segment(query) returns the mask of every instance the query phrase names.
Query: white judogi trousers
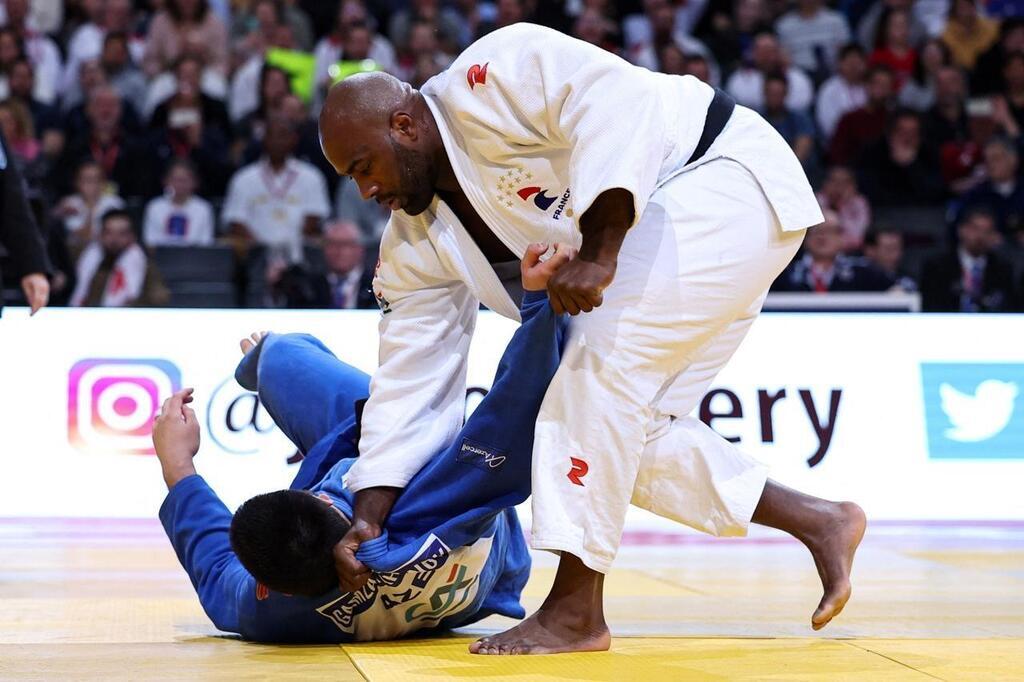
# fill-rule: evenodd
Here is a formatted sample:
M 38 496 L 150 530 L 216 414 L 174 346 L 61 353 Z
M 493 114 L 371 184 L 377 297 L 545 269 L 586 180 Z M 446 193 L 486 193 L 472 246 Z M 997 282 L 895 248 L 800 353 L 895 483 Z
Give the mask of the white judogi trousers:
M 607 572 L 615 559 L 629 503 L 718 536 L 744 535 L 767 479 L 767 467 L 746 455 L 689 414 L 739 345 L 761 308 L 770 285 L 797 252 L 805 231 L 784 232 L 756 179 L 738 162 L 723 158 L 710 161 L 671 179 L 654 193 L 640 221 L 628 232 L 619 256 L 616 275 L 599 308 L 574 318 L 561 365 L 548 390 L 537 422 L 533 472 L 533 548 L 573 553 L 594 571 Z

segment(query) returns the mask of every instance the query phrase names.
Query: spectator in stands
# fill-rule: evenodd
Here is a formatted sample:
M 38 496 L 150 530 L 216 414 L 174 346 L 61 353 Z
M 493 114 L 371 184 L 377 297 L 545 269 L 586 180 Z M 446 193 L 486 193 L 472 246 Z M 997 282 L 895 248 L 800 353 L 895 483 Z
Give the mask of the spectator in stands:
M 814 151 L 814 128 L 810 117 L 803 113 L 790 110 L 786 107 L 785 103 L 788 92 L 788 85 L 785 76 L 778 74 L 768 74 L 764 80 L 765 84 L 763 116 L 784 138 L 806 169 L 811 162 Z
M 1008 312 L 1014 310 L 1016 303 L 1014 292 L 1012 266 L 1000 258 L 993 249 L 998 237 L 993 216 L 982 210 L 974 210 L 966 213 L 959 223 L 958 230 L 959 244 L 957 248 L 928 261 L 923 270 L 921 285 L 923 311 L 932 312 Z
M 14 29 L 8 27 L 0 28 L 0 92 L 6 93 L 8 86 L 8 75 L 15 62 L 27 58 L 24 51 L 21 41 Z
M 61 172 L 66 173 L 68 168 L 77 168 L 85 159 L 91 159 L 102 166 L 107 177 L 117 185 L 117 193 L 124 197 L 145 197 L 153 194 L 153 183 L 148 171 L 154 159 L 142 141 L 128 132 L 123 124 L 123 110 L 120 95 L 111 85 L 98 85 L 91 90 L 85 110 L 88 129 L 69 141 L 60 168 L 55 169 L 58 175 L 56 181 L 57 187 L 65 187 L 70 184 Z
M 424 21 L 416 21 L 411 27 L 405 49 L 399 51 L 397 70 L 398 77 L 418 88 L 431 77 L 442 71 L 451 63 L 452 59 L 449 55 L 442 51 L 437 40 L 434 27 L 431 23 Z
M 951 51 L 954 62 L 963 68 L 969 70 L 973 68 L 978 58 L 995 44 L 999 36 L 999 22 L 980 15 L 974 0 L 952 0 L 950 5 L 948 19 L 942 38 Z
M 1020 136 L 1020 130 L 1009 111 L 1005 102 L 998 98 L 969 99 L 966 107 L 967 117 L 967 132 L 966 137 L 947 142 L 940 147 L 941 165 L 944 179 L 949 190 L 955 194 L 962 194 L 972 189 L 984 180 L 985 174 L 983 164 L 985 147 L 998 133 L 1016 141 Z
M 659 50 L 657 61 L 657 71 L 671 75 L 687 75 L 689 72 L 687 66 L 687 57 L 681 49 L 673 43 L 664 46 Z
M 36 134 L 31 114 L 22 102 L 15 99 L 0 100 L 0 127 L 7 142 L 6 151 L 11 152 L 17 161 L 21 163 L 22 174 L 27 179 L 30 175 L 25 169 L 39 158 L 41 146 Z
M 479 29 L 478 38 L 494 30 L 515 24 L 523 21 L 529 19 L 526 7 L 524 7 L 526 0 L 497 0 L 496 5 L 496 13 L 494 21 L 488 24 L 482 25 Z M 534 3 L 533 7 L 538 7 Z
M 324 230 L 323 251 L 325 267 L 325 272 L 310 272 L 308 268 L 296 265 L 286 271 L 275 287 L 278 294 L 288 308 L 375 309 L 378 305 L 372 290 L 373 271 L 366 267 L 364 249 L 359 228 L 351 222 L 337 221 L 327 225 Z
M 371 199 L 364 199 L 355 181 L 348 177 L 339 177 L 339 182 L 334 195 L 335 199 L 335 208 L 334 213 L 338 219 L 356 224 L 359 228 L 363 236 L 363 243 L 378 243 L 390 216 L 390 210 Z
M 834 292 L 867 292 L 888 290 L 892 284 L 890 279 L 865 259 L 848 256 L 842 253 L 843 235 L 838 218 L 834 212 L 826 210 L 824 223 L 807 231 L 803 255 L 796 258 L 776 280 L 772 287 L 772 291 L 825 293 Z
M 625 54 L 630 61 L 651 70 L 659 70 L 661 52 L 666 48 L 674 46 L 685 54 L 702 56 L 709 63 L 711 80 L 717 83 L 719 78 L 718 68 L 709 49 L 700 41 L 677 30 L 677 9 L 666 0 L 657 0 L 648 3 L 649 30 L 646 40 L 637 43 Z M 589 39 L 584 39 L 612 52 L 616 52 L 616 47 L 611 39 L 614 34 L 606 25 L 607 21 L 592 10 L 589 14 L 594 20 L 590 22 L 591 26 L 601 30 L 597 32 Z M 585 19 L 585 13 L 580 15 L 577 26 Z
M 286 71 L 277 66 L 268 64 L 261 53 L 251 57 L 235 71 L 232 77 L 228 106 L 231 120 L 240 123 L 253 112 L 260 112 L 259 120 L 263 120 L 268 112 L 276 108 L 278 102 L 274 100 L 291 91 L 290 78 Z M 275 29 L 273 42 L 267 47 L 286 49 L 292 49 L 291 29 L 286 24 L 281 24 Z M 247 130 L 246 124 L 242 122 L 241 129 L 244 135 Z M 279 72 L 275 75 L 267 70 Z M 273 94 L 266 91 L 272 88 Z
M 146 246 L 208 246 L 214 243 L 214 218 L 211 206 L 206 200 L 196 195 L 197 179 L 195 170 L 189 161 L 181 159 L 172 162 L 165 176 L 163 195 L 152 200 L 146 206 L 143 227 L 143 239 Z
M 166 0 L 164 8 L 157 13 L 150 24 L 143 62 L 143 69 L 151 77 L 171 68 L 184 53 L 199 55 L 206 67 L 226 78 L 228 71 L 229 43 L 226 28 L 219 18 L 210 9 L 206 0 Z
M 321 221 L 330 213 L 324 178 L 314 166 L 294 158 L 297 135 L 294 126 L 280 115 L 273 115 L 268 121 L 264 144 L 265 156 L 258 162 L 244 167 L 235 174 L 229 185 L 221 222 L 228 226 L 229 232 L 243 244 L 258 243 L 267 247 L 270 262 L 294 263 L 302 260 L 303 235 L 318 235 Z
M 173 94 L 161 102 L 154 111 L 150 121 L 150 128 L 181 127 L 173 124 L 173 119 L 200 119 L 205 130 L 215 130 L 219 137 L 229 140 L 231 133 L 231 123 L 224 105 L 220 100 L 203 92 L 201 81 L 203 74 L 203 62 L 198 56 L 186 54 L 179 58 L 174 68 L 175 90 Z M 186 116 L 183 112 L 191 113 Z
M 971 75 L 970 84 L 971 94 L 978 95 L 994 94 L 1004 90 L 1006 86 L 1004 78 L 1004 66 L 1011 55 L 1015 53 L 1024 52 L 1024 18 L 1014 17 L 1003 21 L 1000 27 L 1000 36 L 999 41 L 978 58 Z
M 298 134 L 298 140 L 295 152 L 296 158 L 316 166 L 327 180 L 328 190 L 331 195 L 337 187 L 339 176 L 324 155 L 320 142 L 318 122 L 311 117 L 309 110 L 305 103 L 296 94 L 288 94 L 281 100 L 277 112 L 292 123 Z M 257 157 L 253 156 L 251 160 L 255 161 Z
M 77 283 L 69 305 L 94 307 L 161 306 L 169 302 L 169 293 L 155 267 L 151 265 L 145 252 L 138 243 L 130 215 L 125 211 L 114 208 L 103 215 L 99 240 L 90 244 L 82 254 L 77 264 Z
M 915 7 L 915 0 L 882 0 L 871 5 L 860 20 L 857 29 L 857 40 L 865 49 L 874 50 L 883 16 L 888 12 L 895 11 L 906 11 L 910 13 L 910 20 L 909 41 L 911 45 L 919 45 L 929 36 L 929 30 L 917 12 L 920 7 Z
M 869 60 L 870 65 L 883 65 L 889 67 L 894 76 L 894 87 L 896 92 L 900 91 L 907 80 L 914 74 L 918 54 L 910 41 L 910 13 L 905 10 L 888 10 L 883 15 Z
M 774 35 L 770 33 L 761 33 L 755 38 L 751 53 L 751 63 L 737 69 L 727 81 L 726 90 L 742 105 L 759 110 L 763 107 L 764 78 L 767 73 L 784 72 L 788 82 L 787 108 L 797 111 L 808 111 L 813 100 L 814 90 L 810 79 L 803 71 L 788 64 Z
M 944 192 L 937 154 L 933 146 L 924 144 L 922 137 L 922 126 L 918 113 L 908 110 L 903 110 L 893 115 L 886 137 L 873 145 L 865 154 L 859 167 L 860 184 L 869 200 L 875 206 L 926 206 L 942 200 Z
M 32 117 L 34 129 L 41 138 L 45 138 L 48 132 L 61 132 L 59 111 L 56 107 L 35 98 L 34 93 L 34 78 L 33 67 L 27 59 L 21 58 L 11 64 L 8 74 L 9 97 L 21 101 L 28 109 Z
M 36 132 L 31 113 L 19 99 L 11 98 L 0 102 L 0 126 L 7 143 L 7 156 L 9 162 L 18 164 L 21 176 L 26 185 L 28 199 L 41 199 L 47 196 L 46 181 L 50 173 L 53 157 L 44 152 L 41 142 Z
M 1014 52 L 1007 55 L 1003 70 L 1004 88 L 1002 94 L 1002 98 L 1005 102 L 1011 115 L 1018 126 L 1024 128 L 1024 52 Z
M 141 60 L 144 49 L 144 43 L 141 37 L 135 36 L 134 12 L 131 0 L 104 0 L 89 7 L 87 16 L 91 19 L 76 29 L 68 44 L 68 55 L 64 69 L 63 82 L 65 90 L 72 87 L 83 62 L 101 59 L 106 35 L 113 33 L 119 33 L 125 36 L 130 59 L 134 64 Z
M 572 33 L 574 37 L 602 48 L 615 54 L 619 54 L 619 29 L 617 24 L 598 8 L 594 7 L 586 7 L 578 15 L 573 23 Z M 673 19 L 675 15 L 670 13 Z
M 764 0 L 738 0 L 732 5 L 711 3 L 703 21 L 708 27 L 699 34 L 709 47 L 715 59 L 723 70 L 730 73 L 736 69 L 745 55 L 751 50 L 756 36 L 771 30 L 770 17 Z
M 889 279 L 894 289 L 909 293 L 917 291 L 917 285 L 913 278 L 906 274 L 903 266 L 904 248 L 904 241 L 903 234 L 897 230 L 882 228 L 869 231 L 865 236 L 863 245 L 865 257 L 872 265 Z
M 145 77 L 133 61 L 129 48 L 128 35 L 122 32 L 108 32 L 104 38 L 100 61 L 109 82 L 120 93 L 122 100 L 130 104 L 136 112 L 143 112 L 146 102 L 148 85 Z
M 292 33 L 295 49 L 305 52 L 311 52 L 314 46 L 314 30 L 309 17 L 303 9 L 293 0 L 281 0 L 281 5 L 283 9 L 283 22 L 288 25 Z
M 230 173 L 231 127 L 226 108 L 220 101 L 203 93 L 200 88 L 203 65 L 197 57 L 184 55 L 175 67 L 176 92 L 155 109 L 150 124 L 150 130 L 156 156 L 164 166 L 172 159 L 189 159 L 198 171 L 206 196 L 218 196 L 222 194 Z
M 839 49 L 850 41 L 850 31 L 846 20 L 840 13 L 824 6 L 822 0 L 798 0 L 794 9 L 786 13 L 776 22 L 775 29 L 781 44 L 791 56 L 794 64 L 813 76 L 815 82 L 821 82 L 829 75 L 836 63 Z
M 54 42 L 47 36 L 32 29 L 28 24 L 29 8 L 29 0 L 6 0 L 5 5 L 7 22 L 6 26 L 12 30 L 20 42 L 26 56 L 33 66 L 34 74 L 34 98 L 51 106 L 57 99 L 60 83 L 62 68 L 60 51 Z
M 75 176 L 75 193 L 63 198 L 55 208 L 54 214 L 61 222 L 67 238 L 67 244 L 73 258 L 77 258 L 87 245 L 99 236 L 102 216 L 109 211 L 124 208 L 124 200 L 112 191 L 102 166 L 89 158 L 78 166 Z
M 399 52 L 407 50 L 412 36 L 413 26 L 418 22 L 425 22 L 434 27 L 434 33 L 442 50 L 449 54 L 456 54 L 459 50 L 460 21 L 454 9 L 441 6 L 440 0 L 411 0 L 407 6 L 393 13 L 388 26 L 388 36 Z
M 279 27 L 285 23 L 283 5 L 277 0 L 257 0 L 248 4 L 247 10 L 235 14 L 232 22 L 230 34 L 234 51 L 238 60 L 243 62 L 255 57 L 261 57 L 265 51 L 274 41 Z
M 248 10 L 236 13 L 231 26 L 231 37 L 233 43 L 244 59 L 261 53 L 276 40 L 275 35 L 278 25 L 287 25 L 291 32 L 296 49 L 309 52 L 313 47 L 313 28 L 308 15 L 293 3 L 280 0 L 258 0 L 242 5 L 248 5 Z
M 829 160 L 832 164 L 849 165 L 856 161 L 864 150 L 883 136 L 888 122 L 893 92 L 893 78 L 889 68 L 881 66 L 869 68 L 867 83 L 868 99 L 864 106 L 844 115 L 840 119 L 829 148 Z
M 257 95 L 255 102 L 255 108 L 238 121 L 235 127 L 237 139 L 243 150 L 255 146 L 261 149 L 265 133 L 266 121 L 271 114 L 279 109 L 285 97 L 291 93 L 291 82 L 286 72 L 278 67 L 268 65 L 264 65 L 261 70 Z
M 936 104 L 936 82 L 943 67 L 948 67 L 951 63 L 951 57 L 948 49 L 942 41 L 937 39 L 930 39 L 921 48 L 911 78 L 906 81 L 899 93 L 899 101 L 900 105 L 922 113 L 928 111 Z
M 984 156 L 985 180 L 963 196 L 962 200 L 954 205 L 955 223 L 959 225 L 967 214 L 979 210 L 986 210 L 992 215 L 997 230 L 1005 237 L 1021 237 L 1024 233 L 1024 185 L 1019 174 L 1019 153 L 1016 145 L 1005 137 L 995 137 L 984 146 Z
M 935 104 L 923 117 L 928 142 L 941 146 L 948 142 L 966 138 L 967 134 L 966 95 L 967 97 L 966 83 L 963 72 L 959 67 L 953 65 L 941 67 L 937 73 L 935 92 Z
M 834 211 L 837 216 L 843 236 L 842 245 L 844 253 L 854 253 L 861 249 L 864 236 L 871 222 L 871 211 L 869 203 L 863 195 L 859 193 L 855 175 L 852 169 L 846 166 L 834 166 L 829 168 L 817 197 L 823 209 Z
M 824 81 L 817 94 L 816 111 L 816 119 L 823 140 L 827 142 L 831 140 L 840 119 L 846 114 L 865 106 L 868 98 L 865 83 L 867 64 L 863 49 L 858 44 L 849 44 L 840 49 L 837 73 Z
M 329 193 L 333 193 L 337 187 L 340 177 L 324 156 L 320 143 L 318 122 L 310 117 L 308 108 L 298 95 L 288 93 L 281 99 L 272 113 L 280 115 L 291 123 L 297 132 L 298 138 L 294 154 L 295 158 L 316 166 L 327 180 Z M 260 140 L 250 139 L 242 155 L 242 162 L 246 164 L 256 162 L 263 152 L 262 135 Z
M 318 42 L 314 51 L 316 61 L 315 76 L 320 98 L 334 80 L 329 72 L 331 67 L 342 60 L 350 61 L 368 59 L 377 64 L 381 70 L 394 74 L 396 69 L 396 58 L 394 50 L 389 41 L 375 32 L 370 23 L 364 6 L 357 0 L 345 0 L 339 4 L 337 20 L 332 31 Z
M 691 55 L 685 57 L 685 68 L 684 75 L 691 75 L 710 85 L 716 84 L 712 77 L 711 67 L 707 59 L 700 55 Z

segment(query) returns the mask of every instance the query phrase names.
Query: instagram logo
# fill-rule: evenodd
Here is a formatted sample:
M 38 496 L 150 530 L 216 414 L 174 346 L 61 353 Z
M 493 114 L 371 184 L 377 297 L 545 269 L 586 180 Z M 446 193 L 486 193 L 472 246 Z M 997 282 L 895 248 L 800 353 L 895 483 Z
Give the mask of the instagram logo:
M 153 418 L 165 399 L 181 388 L 180 372 L 174 364 L 160 359 L 104 359 L 82 359 L 70 369 L 68 393 L 68 431 L 70 444 L 80 451 L 95 454 L 155 454 L 151 440 Z

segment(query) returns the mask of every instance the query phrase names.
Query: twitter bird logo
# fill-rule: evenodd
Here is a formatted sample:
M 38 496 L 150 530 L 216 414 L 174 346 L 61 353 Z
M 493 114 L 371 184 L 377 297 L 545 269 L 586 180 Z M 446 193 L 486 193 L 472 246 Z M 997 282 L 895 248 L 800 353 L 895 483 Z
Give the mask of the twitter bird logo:
M 979 383 L 973 395 L 962 393 L 948 383 L 940 384 L 941 407 L 953 426 L 945 431 L 946 437 L 959 442 L 977 442 L 987 440 L 1002 432 L 1008 425 L 1014 412 L 1015 400 L 1019 392 L 1017 384 L 990 379 Z
M 1024 407 L 1018 409 L 1019 388 L 1024 385 L 1024 363 L 921 363 L 923 391 L 929 457 L 935 459 L 1024 459 Z

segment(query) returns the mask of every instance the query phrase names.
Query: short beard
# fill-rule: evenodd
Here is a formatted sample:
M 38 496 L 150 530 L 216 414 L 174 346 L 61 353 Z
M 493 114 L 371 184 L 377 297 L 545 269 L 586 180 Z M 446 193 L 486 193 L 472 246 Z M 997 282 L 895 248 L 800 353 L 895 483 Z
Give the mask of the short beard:
M 398 144 L 394 140 L 389 139 L 394 151 L 399 173 L 399 192 L 407 198 L 407 203 L 402 210 L 409 215 L 418 215 L 429 207 L 433 199 L 436 170 L 432 161 L 428 155 L 418 150 L 408 148 Z

